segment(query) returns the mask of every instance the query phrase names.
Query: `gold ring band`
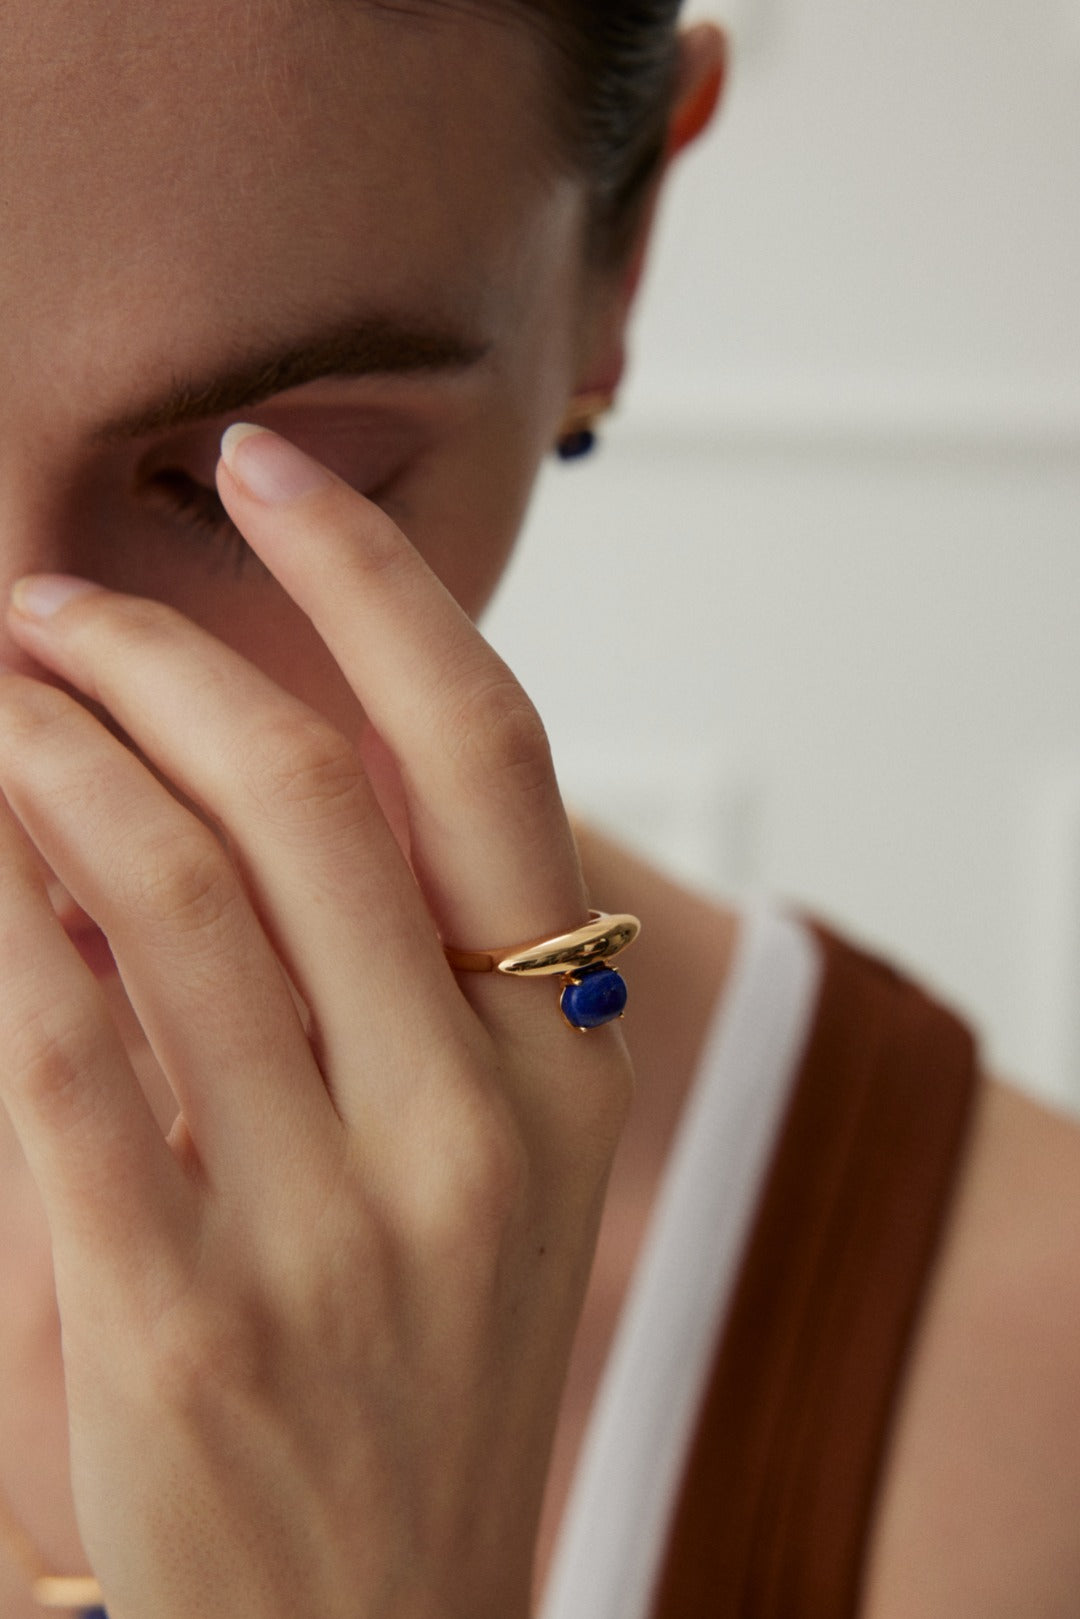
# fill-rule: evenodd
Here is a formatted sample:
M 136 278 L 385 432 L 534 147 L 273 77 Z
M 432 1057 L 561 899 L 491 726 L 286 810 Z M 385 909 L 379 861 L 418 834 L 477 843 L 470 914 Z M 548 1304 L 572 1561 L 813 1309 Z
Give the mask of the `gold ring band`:
M 457 970 L 479 972 L 497 971 L 517 977 L 565 975 L 609 959 L 624 949 L 638 937 L 641 925 L 636 917 L 626 914 L 609 914 L 593 910 L 589 912 L 590 919 L 584 926 L 570 932 L 499 950 L 466 951 L 445 945 L 444 950 L 449 964 Z

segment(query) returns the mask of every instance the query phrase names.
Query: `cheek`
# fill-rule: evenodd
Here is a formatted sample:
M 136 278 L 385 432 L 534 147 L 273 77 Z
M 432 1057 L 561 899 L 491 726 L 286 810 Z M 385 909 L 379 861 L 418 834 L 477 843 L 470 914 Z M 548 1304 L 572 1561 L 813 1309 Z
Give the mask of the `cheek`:
M 228 551 L 215 542 L 186 538 L 181 530 L 170 536 L 129 519 L 127 525 L 111 528 L 107 542 L 85 547 L 77 570 L 115 590 L 164 602 L 262 670 L 271 680 L 321 712 L 354 737 L 362 719 L 358 703 L 308 619 L 272 577 L 252 558 L 240 565 L 235 551 Z
M 198 617 L 203 626 L 265 673 L 277 685 L 296 696 L 336 725 L 343 733 L 358 742 L 365 722 L 362 707 L 310 622 L 273 581 L 262 580 L 257 587 L 245 593 L 209 599 Z
M 508 522 L 497 528 L 479 521 L 462 517 L 456 526 L 447 525 L 427 543 L 422 543 L 419 548 L 433 570 L 471 619 L 477 620 L 489 602 L 503 574 L 516 539 L 517 523 Z
M 365 727 L 362 706 L 310 622 L 274 580 L 250 570 L 235 580 L 229 577 L 176 581 L 169 590 L 147 588 L 147 594 L 158 594 L 267 674 L 274 682 L 314 708 L 356 741 Z M 437 575 L 471 618 L 478 617 L 499 581 L 514 540 L 514 525 L 507 520 L 498 529 L 463 516 L 455 523 L 447 519 L 422 524 L 418 518 L 411 534 L 398 513 L 391 513 Z
M 251 578 L 234 588 L 205 591 L 175 604 L 261 669 L 278 684 L 314 708 L 356 741 L 364 730 L 363 708 L 308 620 L 273 580 Z M 478 618 L 500 580 L 518 527 L 508 512 L 498 527 L 462 515 L 457 522 L 446 519 L 427 524 L 417 518 L 410 533 L 401 513 L 390 512 L 470 618 Z
M 411 541 L 456 600 L 474 621 L 480 616 L 499 583 L 520 531 L 541 459 L 550 447 L 550 429 L 544 420 L 528 419 L 514 400 L 501 410 L 489 413 L 481 426 L 453 448 L 455 453 L 413 485 L 407 480 L 382 503 L 387 513 Z
M 307 619 L 257 562 L 238 567 L 235 552 L 179 528 L 142 521 L 114 495 L 99 491 L 87 505 L 96 519 L 64 525 L 74 539 L 60 565 L 121 591 L 165 601 L 247 658 L 277 683 L 315 708 L 352 737 L 359 737 L 363 723 L 362 709 Z M 388 491 L 380 502 L 470 617 L 479 617 L 500 580 L 520 526 L 546 435 L 502 402 L 430 456 L 424 457 Z

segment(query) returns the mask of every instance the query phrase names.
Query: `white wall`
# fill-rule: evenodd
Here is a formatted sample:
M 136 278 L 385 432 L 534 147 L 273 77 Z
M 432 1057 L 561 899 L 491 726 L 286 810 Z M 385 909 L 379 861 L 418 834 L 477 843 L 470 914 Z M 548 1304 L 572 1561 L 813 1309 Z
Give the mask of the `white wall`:
M 730 0 L 739 49 L 726 112 L 707 149 L 688 160 L 670 198 L 638 328 L 634 380 L 593 464 L 550 469 L 515 566 L 487 626 L 545 712 L 568 793 L 671 861 L 732 893 L 755 885 L 820 910 L 919 970 L 982 1025 L 991 1062 L 1047 1095 L 1080 1100 L 1080 761 L 1080 0 L 785 0 Z

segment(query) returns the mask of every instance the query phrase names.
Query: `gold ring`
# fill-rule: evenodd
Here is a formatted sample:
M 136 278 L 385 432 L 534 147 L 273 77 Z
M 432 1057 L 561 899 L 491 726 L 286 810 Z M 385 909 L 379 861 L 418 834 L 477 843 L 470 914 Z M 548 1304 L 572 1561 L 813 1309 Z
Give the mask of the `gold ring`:
M 642 926 L 635 916 L 589 911 L 589 921 L 577 930 L 502 949 L 470 951 L 444 945 L 444 952 L 451 967 L 459 971 L 498 972 L 514 977 L 560 976 L 562 987 L 559 1006 L 567 1023 L 582 1033 L 623 1016 L 627 998 L 625 981 L 607 962 L 636 939 Z
M 458 970 L 481 972 L 499 971 L 517 977 L 563 974 L 611 958 L 637 939 L 641 925 L 635 916 L 624 914 L 613 915 L 593 910 L 589 912 L 590 921 L 574 931 L 499 950 L 466 951 L 445 945 L 444 950 L 450 965 Z

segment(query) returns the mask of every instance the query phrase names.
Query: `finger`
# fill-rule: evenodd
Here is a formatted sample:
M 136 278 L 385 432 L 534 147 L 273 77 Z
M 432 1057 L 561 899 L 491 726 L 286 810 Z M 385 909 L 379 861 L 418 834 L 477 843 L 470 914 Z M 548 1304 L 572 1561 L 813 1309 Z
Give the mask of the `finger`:
M 29 592 L 19 589 L 10 619 L 13 632 L 40 659 L 105 707 L 158 770 L 226 832 L 262 922 L 311 1014 L 318 1057 L 344 1117 L 353 1117 L 345 1076 L 355 1073 L 362 1038 L 368 1091 L 378 1075 L 423 1070 L 407 1058 L 449 1040 L 465 1012 L 409 867 L 379 808 L 355 749 L 326 722 L 232 650 L 161 604 L 90 589 L 45 619 L 32 622 L 24 617 Z
M 0 679 L 0 788 L 50 866 L 109 939 L 131 1002 L 174 1092 L 204 1170 L 218 1182 L 254 1172 L 261 1177 L 267 1154 L 280 1156 L 286 1140 L 302 1160 L 329 1112 L 326 1095 L 283 972 L 217 839 L 79 704 L 58 689 L 16 676 Z
M 47 898 L 40 867 L 10 810 L 0 801 L 0 1037 L 0 1093 L 41 1194 L 58 1256 L 108 1250 L 115 1264 L 143 1265 L 154 1229 L 177 1235 L 189 1212 L 192 1190 L 164 1139 L 112 1023 L 104 995 L 60 925 Z
M 574 927 L 584 919 L 586 899 L 542 724 L 517 682 L 424 561 L 384 513 L 277 436 L 260 429 L 235 427 L 226 436 L 217 476 L 221 498 L 256 552 L 310 618 L 398 761 L 408 794 L 413 859 L 440 931 L 447 942 L 500 944 Z

